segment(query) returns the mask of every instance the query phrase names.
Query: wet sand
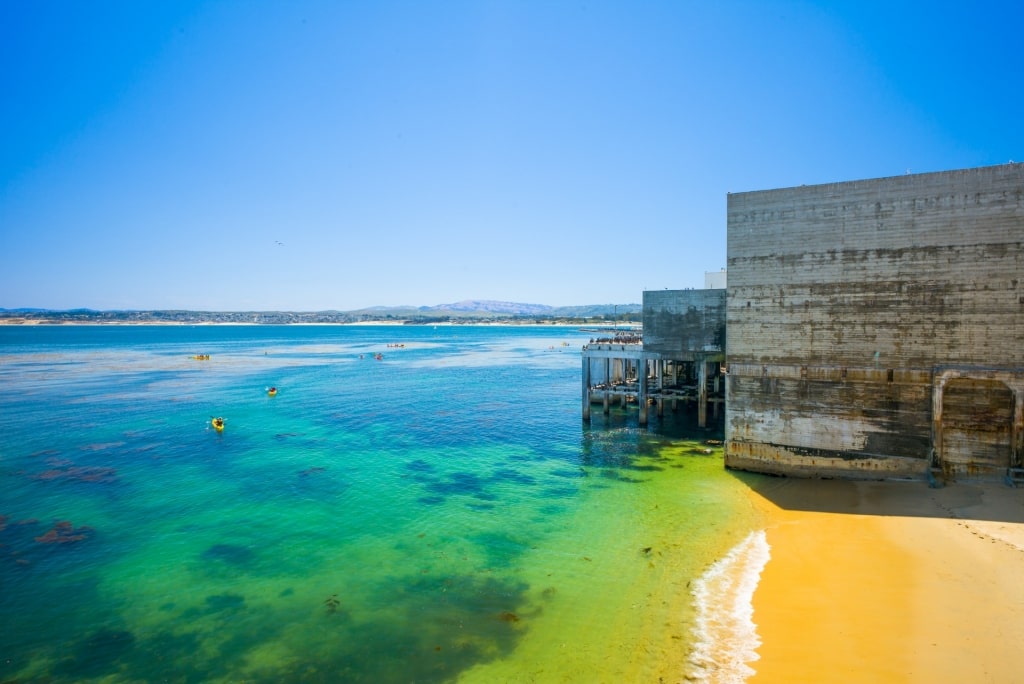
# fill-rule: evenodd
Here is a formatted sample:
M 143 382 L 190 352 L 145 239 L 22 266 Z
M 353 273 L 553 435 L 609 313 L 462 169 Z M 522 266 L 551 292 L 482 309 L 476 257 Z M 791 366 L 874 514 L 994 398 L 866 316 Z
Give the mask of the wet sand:
M 756 649 L 759 659 L 746 663 L 756 671 L 747 681 L 757 684 L 812 682 L 1024 682 L 1020 651 L 1024 627 L 1024 491 L 999 484 L 956 483 L 934 490 L 919 482 L 862 482 L 778 479 L 756 486 L 753 500 L 768 516 L 766 534 L 771 553 L 753 596 L 753 620 L 762 643 Z

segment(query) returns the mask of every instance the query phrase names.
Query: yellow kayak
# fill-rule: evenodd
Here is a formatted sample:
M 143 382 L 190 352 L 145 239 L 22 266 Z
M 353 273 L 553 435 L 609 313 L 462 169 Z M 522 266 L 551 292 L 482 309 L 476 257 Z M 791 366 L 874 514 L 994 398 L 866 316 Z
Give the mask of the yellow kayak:
M 225 422 L 222 417 L 212 418 L 211 423 L 214 429 L 219 432 L 223 431 Z

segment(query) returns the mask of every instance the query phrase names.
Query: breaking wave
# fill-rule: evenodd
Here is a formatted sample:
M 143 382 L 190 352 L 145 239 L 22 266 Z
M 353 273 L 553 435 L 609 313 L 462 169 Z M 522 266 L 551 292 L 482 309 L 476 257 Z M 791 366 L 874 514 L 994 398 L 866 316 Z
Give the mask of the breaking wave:
M 693 589 L 696 610 L 695 643 L 690 658 L 691 671 L 687 679 L 721 684 L 742 683 L 755 672 L 747 663 L 758 659 L 756 649 L 761 643 L 753 619 L 752 599 L 762 571 L 770 557 L 770 549 L 764 531 L 757 531 L 750 534 L 724 557 L 712 564 L 694 584 Z

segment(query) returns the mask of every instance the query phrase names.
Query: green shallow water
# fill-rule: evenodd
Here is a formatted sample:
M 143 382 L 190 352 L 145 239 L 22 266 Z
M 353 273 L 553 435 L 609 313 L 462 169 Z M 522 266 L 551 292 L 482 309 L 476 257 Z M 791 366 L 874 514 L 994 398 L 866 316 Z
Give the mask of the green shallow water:
M 497 327 L 254 327 L 0 329 L 2 451 L 0 455 L 0 623 L 0 679 L 28 681 L 329 682 L 658 681 L 682 678 L 695 635 L 690 583 L 759 524 L 743 480 L 723 469 L 720 448 L 703 443 L 715 433 L 694 430 L 688 415 L 667 416 L 651 430 L 638 428 L 635 412 L 596 413 L 589 427 L 581 422 L 579 402 L 580 346 L 587 336 L 568 329 Z M 227 418 L 223 434 L 208 427 L 213 414 Z

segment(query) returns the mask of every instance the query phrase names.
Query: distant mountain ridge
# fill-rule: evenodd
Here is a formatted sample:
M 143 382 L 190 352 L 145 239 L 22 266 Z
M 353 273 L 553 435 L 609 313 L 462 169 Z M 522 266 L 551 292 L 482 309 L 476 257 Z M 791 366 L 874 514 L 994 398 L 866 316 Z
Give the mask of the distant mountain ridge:
M 621 304 L 598 304 L 555 307 L 547 305 L 490 300 L 463 300 L 455 303 L 416 307 L 408 306 L 376 306 L 349 312 L 353 314 L 382 314 L 396 317 L 404 315 L 424 314 L 437 315 L 485 315 L 519 317 L 537 316 L 546 317 L 587 317 L 637 314 L 642 311 L 642 305 L 637 303 Z
M 464 300 L 450 304 L 443 304 L 425 308 L 428 310 L 475 311 L 481 311 L 491 313 L 501 313 L 515 315 L 532 315 L 549 313 L 554 307 L 537 304 L 528 304 L 489 300 Z

